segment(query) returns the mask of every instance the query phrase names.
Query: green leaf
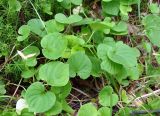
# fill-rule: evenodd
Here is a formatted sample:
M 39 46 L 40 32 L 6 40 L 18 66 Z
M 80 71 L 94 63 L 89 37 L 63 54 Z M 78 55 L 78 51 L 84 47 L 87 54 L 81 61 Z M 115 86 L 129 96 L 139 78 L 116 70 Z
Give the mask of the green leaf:
M 43 55 L 47 58 L 50 59 L 54 59 L 52 60 L 60 58 L 64 53 L 67 47 L 67 40 L 62 37 L 62 34 L 58 33 L 51 33 L 53 34 L 49 34 L 43 37 L 41 41 L 41 45 L 43 49 L 42 50 Z
M 33 67 L 37 65 L 37 61 L 35 57 L 31 57 L 33 58 L 30 58 L 26 60 L 24 60 L 26 66 Z
M 32 19 L 30 20 L 29 20 L 27 25 L 28 25 L 31 31 L 32 32 L 40 36 L 41 37 L 45 36 L 46 34 L 45 27 L 43 26 L 46 26 L 42 24 L 45 22 L 43 22 L 39 19 Z
M 137 66 L 130 68 L 127 70 L 129 78 L 132 80 L 137 80 L 138 79 L 140 74 L 139 67 Z
M 102 61 L 101 66 L 102 69 L 113 75 L 114 75 L 120 72 L 123 68 L 123 66 L 112 61 L 106 57 L 106 59 Z
M 91 75 L 95 77 L 100 77 L 102 73 L 101 67 L 100 64 L 101 62 L 99 61 L 101 60 L 95 57 L 91 56 L 89 57 L 92 63 L 92 68 Z
M 70 5 L 71 3 L 75 5 L 81 5 L 83 1 L 84 0 L 57 0 L 58 2 L 62 2 L 63 4 L 62 3 L 63 7 L 66 7 L 64 8 L 69 9 L 67 8 L 71 6 Z M 69 5 L 69 6 L 68 6 L 68 5 Z
M 84 55 L 86 54 L 82 52 L 78 52 L 74 54 L 68 59 L 69 68 L 70 72 L 70 77 L 75 77 L 77 73 L 78 76 L 80 76 L 80 78 L 85 79 L 87 79 L 90 75 L 92 68 L 92 64 L 90 60 L 87 55 Z
M 30 47 L 26 47 L 26 50 L 25 48 L 23 52 L 25 56 L 26 54 L 26 56 L 30 54 L 34 54 L 33 58 L 34 57 L 35 57 L 39 55 L 40 53 L 40 51 L 38 47 L 34 46 L 28 46 Z
M 119 1 L 115 0 L 113 0 L 109 2 L 102 2 L 102 8 L 103 12 L 107 14 L 108 15 L 113 15 L 117 16 L 119 12 L 119 7 L 120 5 Z
M 2 116 L 17 116 L 16 112 L 10 111 L 3 111 L 2 114 Z M 1 113 L 1 112 L 0 111 L 0 113 Z
M 55 95 L 52 92 L 48 91 L 46 93 L 45 88 L 43 84 L 39 82 L 34 82 L 36 83 L 32 83 L 28 88 L 25 94 L 25 98 L 27 102 L 27 103 L 29 106 L 29 111 L 37 113 L 41 113 L 46 111 L 50 109 L 54 106 L 56 99 Z
M 110 43 L 112 44 L 99 44 L 97 48 L 97 54 L 100 59 L 105 60 L 106 60 L 107 55 L 108 57 L 108 52 L 112 51 L 113 47 L 115 47 L 115 43 Z M 108 41 L 108 43 L 109 43 L 109 42 Z M 112 46 L 111 47 L 111 45 L 112 45 Z
M 120 112 L 117 112 L 115 116 L 130 116 L 132 111 L 132 110 L 127 107 L 123 107 L 125 108 L 122 108 L 118 111 Z
M 155 57 L 158 63 L 159 65 L 160 63 L 160 54 L 157 54 Z
M 60 5 L 64 8 L 68 10 L 71 9 L 72 3 L 71 5 L 71 0 L 62 0 L 64 1 L 60 2 Z
M 67 17 L 63 14 L 61 13 L 59 13 L 55 15 L 55 20 L 60 23 L 65 24 L 70 24 L 78 22 L 82 20 L 82 17 L 78 15 L 71 15 L 68 17 Z
M 107 86 L 103 88 L 100 92 L 98 97 L 99 99 L 99 103 L 103 106 L 111 106 L 109 107 L 115 106 L 118 102 L 118 98 L 117 94 L 113 93 L 113 90 L 111 86 Z
M 66 101 L 67 100 L 62 100 L 62 104 L 63 110 L 71 114 L 73 114 L 75 112 L 72 108 Z
M 45 21 L 46 28 L 48 33 L 60 32 L 64 30 L 64 25 L 63 25 L 59 23 L 54 20 L 50 20 L 46 22 Z
M 111 0 L 101 0 L 104 2 L 109 2 L 113 0 Z
M 97 116 L 98 114 L 96 107 L 91 103 L 87 103 L 87 104 L 81 106 L 78 112 L 78 116 Z
M 152 49 L 151 43 L 147 42 L 144 42 L 143 45 L 143 47 L 147 53 L 151 53 Z
M 54 14 L 52 12 L 52 6 L 51 1 L 41 1 L 40 5 L 42 10 L 44 11 L 42 12 L 49 14 L 50 15 Z
M 47 116 L 57 115 L 62 112 L 62 103 L 61 103 L 58 101 L 56 101 L 54 106 L 48 111 L 45 113 L 46 115 Z
M 129 47 L 128 45 L 124 44 L 121 42 L 117 42 L 116 45 L 115 49 L 113 49 L 107 54 L 110 60 L 112 60 L 112 61 L 122 65 L 126 67 L 132 67 L 137 66 L 137 57 L 139 56 L 139 52 L 133 48 Z
M 64 0 L 57 0 L 58 2 L 62 2 Z
M 78 5 L 82 4 L 83 0 L 71 0 L 72 4 L 77 5 Z
M 103 41 L 103 43 L 110 46 L 114 46 L 115 44 L 115 42 L 113 38 L 111 37 L 105 37 Z
M 159 5 L 156 3 L 151 3 L 149 6 L 149 8 L 151 12 L 151 13 L 156 14 L 158 14 L 160 11 Z
M 106 107 L 101 107 L 98 111 L 99 116 L 111 116 L 112 114 L 112 112 L 110 108 Z
M 156 98 L 152 100 L 149 104 L 152 108 L 153 109 L 159 109 L 160 103 L 160 102 L 159 98 Z
M 76 15 L 70 15 L 68 18 L 68 24 L 70 24 L 78 22 L 82 20 L 82 17 L 78 15 L 74 14 Z
M 30 69 L 22 71 L 21 77 L 22 76 L 24 78 L 29 79 L 27 78 L 33 77 L 36 72 L 35 69 Z
M 39 78 L 47 82 L 49 85 L 54 86 L 64 86 L 68 83 L 69 79 L 69 65 L 67 64 L 65 64 L 61 62 L 56 61 L 58 62 L 53 62 L 47 63 L 40 67 L 39 72 Z
M 36 57 L 40 54 L 40 53 L 39 49 L 35 46 L 30 46 L 26 48 L 23 52 L 23 53 L 26 57 L 32 55 L 34 55 L 32 57 L 28 57 L 28 58 L 23 60 L 25 64 L 26 65 L 32 67 L 36 65 L 37 63 Z
M 122 21 L 121 21 L 111 29 L 111 33 L 115 35 L 124 35 L 128 33 L 128 28 L 127 23 L 126 23 Z
M 120 10 L 123 16 L 124 15 L 128 15 L 129 14 L 127 13 L 132 11 L 132 7 L 127 5 L 120 5 Z
M 98 20 L 90 24 L 91 28 L 93 29 L 91 30 L 97 31 L 101 31 L 107 34 L 109 33 L 110 31 L 110 29 L 114 27 L 115 23 L 111 21 L 111 18 L 107 17 L 103 20 L 105 21 L 100 21 Z M 108 32 L 108 33 L 107 33 L 107 32 Z
M 121 98 L 123 102 L 128 104 L 130 102 L 129 99 L 125 90 L 122 90 L 121 94 Z
M 55 15 L 55 20 L 60 23 L 66 24 L 67 23 L 68 25 L 68 19 L 64 14 L 60 13 L 59 13 Z
M 73 35 L 65 35 L 64 38 L 68 40 L 68 48 L 71 48 L 75 46 L 79 46 L 80 45 L 81 46 L 85 44 L 85 41 L 83 39 Z
M 5 85 L 1 80 L 0 83 L 0 95 L 3 94 L 7 93 L 6 92 Z
M 139 0 L 120 0 L 120 4 L 124 5 L 128 5 L 129 7 L 129 5 L 138 4 Z
M 51 88 L 51 91 L 53 91 L 59 99 L 64 99 L 70 94 L 72 87 L 70 82 L 68 83 L 64 86 L 60 87 L 55 87 L 55 86 Z
M 18 31 L 18 33 L 21 35 L 17 37 L 18 42 L 19 41 L 22 41 L 26 39 L 28 37 L 30 33 L 30 29 L 28 25 L 24 25 L 20 27 Z
M 14 12 L 15 11 L 20 11 L 21 7 L 22 7 L 19 1 L 15 0 L 9 0 L 8 2 L 9 6 L 9 10 Z
M 34 113 L 33 112 L 29 112 L 28 109 L 24 108 L 26 109 L 23 109 L 20 116 L 34 116 Z
M 159 47 L 160 47 L 160 17 L 156 15 L 147 15 L 143 20 L 143 24 L 145 28 L 146 32 L 146 35 L 153 44 Z
M 84 18 L 84 19 L 78 22 L 73 24 L 73 26 L 78 26 L 90 24 L 94 23 L 94 20 L 91 18 Z

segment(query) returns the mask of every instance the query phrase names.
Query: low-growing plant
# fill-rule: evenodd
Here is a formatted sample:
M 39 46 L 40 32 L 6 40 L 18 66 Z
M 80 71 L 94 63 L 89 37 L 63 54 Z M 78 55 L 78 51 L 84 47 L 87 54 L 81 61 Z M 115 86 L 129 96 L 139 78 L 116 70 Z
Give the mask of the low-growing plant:
M 73 79 L 88 80 L 91 78 L 103 80 L 103 84 L 96 95 L 97 98 L 97 102 L 88 103 L 84 104 L 78 109 L 77 116 L 105 116 L 114 115 L 127 116 L 131 114 L 134 108 L 128 107 L 132 102 L 133 98 L 129 98 L 128 92 L 123 89 L 129 85 L 134 81 L 138 80 L 143 75 L 149 76 L 156 73 L 159 74 L 158 69 L 156 69 L 150 65 L 153 46 L 160 47 L 159 36 L 159 5 L 152 3 L 149 7 L 151 13 L 142 17 L 142 23 L 144 27 L 143 32 L 149 39 L 144 41 L 142 46 L 134 43 L 129 44 L 125 41 L 128 35 L 131 39 L 129 28 L 129 13 L 133 10 L 132 5 L 139 8 L 141 0 L 96 0 L 92 3 L 96 4 L 100 4 L 100 17 L 96 16 L 94 17 L 88 12 L 89 8 L 87 8 L 87 1 L 79 0 L 54 0 L 54 2 L 50 0 L 43 0 L 43 2 L 27 0 L 25 2 L 17 0 L 8 0 L 9 12 L 18 12 L 23 8 L 23 4 L 25 3 L 33 8 L 31 12 L 35 11 L 35 16 L 19 27 L 16 39 L 17 46 L 16 56 L 10 57 L 8 62 L 12 62 L 21 72 L 21 79 L 17 89 L 21 86 L 21 82 L 22 80 L 28 84 L 21 87 L 25 90 L 21 91 L 21 97 L 25 103 L 25 107 L 20 111 L 18 115 L 25 116 L 29 116 L 41 114 L 46 116 L 59 115 L 72 115 L 75 113 L 75 109 L 68 103 L 67 97 L 71 95 L 74 83 Z M 157 103 L 151 99 L 147 107 L 142 105 L 137 109 L 158 109 L 159 99 Z M 4 111 L 1 112 L 3 116 L 17 115 L 13 109 L 9 110 L 8 105 L 7 105 Z M 141 50 L 142 48 L 148 54 L 145 66 L 139 59 L 142 55 Z M 0 93 L 3 96 L 6 92 L 3 82 L 0 85 L 1 90 Z M 155 53 L 158 64 L 160 63 L 159 52 Z M 121 107 L 115 113 L 114 109 L 117 105 L 117 104 Z M 52 4 L 57 5 L 53 12 Z M 141 19 L 140 12 L 137 12 L 137 16 Z M 44 13 L 45 15 L 41 16 L 40 12 Z M 117 37 L 123 37 L 119 41 Z M 0 53 L 0 55 L 5 56 L 4 53 Z M 72 13 L 72 10 L 77 12 Z M 11 102 L 13 98 L 10 98 Z M 13 94 L 14 97 L 16 93 Z

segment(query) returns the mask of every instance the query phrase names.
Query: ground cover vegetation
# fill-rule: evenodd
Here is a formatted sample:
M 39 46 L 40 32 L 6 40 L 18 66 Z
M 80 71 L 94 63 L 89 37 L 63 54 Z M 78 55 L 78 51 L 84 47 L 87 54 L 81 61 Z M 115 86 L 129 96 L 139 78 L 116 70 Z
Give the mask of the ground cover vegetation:
M 160 115 L 160 49 L 160 13 L 159 0 L 0 0 L 0 112 L 1 116 L 64 116 L 137 116 L 141 115 L 148 116 L 156 116 Z

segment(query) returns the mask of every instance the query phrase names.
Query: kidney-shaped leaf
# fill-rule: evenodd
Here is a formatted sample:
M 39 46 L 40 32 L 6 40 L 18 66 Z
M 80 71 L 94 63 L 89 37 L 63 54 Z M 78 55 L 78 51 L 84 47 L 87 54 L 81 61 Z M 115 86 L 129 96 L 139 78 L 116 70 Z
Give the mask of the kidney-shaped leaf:
M 41 113 L 46 111 L 50 109 L 55 104 L 56 98 L 54 94 L 55 93 L 53 93 L 49 91 L 45 92 L 45 88 L 43 84 L 39 82 L 34 82 L 36 83 L 31 84 L 28 88 L 25 94 L 25 98 L 27 102 L 27 103 L 29 106 L 29 110 L 32 112 Z
M 92 64 L 90 60 L 87 55 L 84 55 L 86 54 L 82 52 L 78 52 L 74 54 L 68 59 L 69 67 L 70 75 L 71 77 L 75 77 L 77 73 L 78 76 L 80 76 L 80 78 L 85 79 L 87 79 L 90 75 L 92 67 Z
M 43 48 L 43 50 L 42 51 L 44 56 L 49 59 L 57 59 L 62 56 L 65 51 L 67 47 L 67 40 L 63 38 L 61 34 L 59 33 L 51 33 L 53 34 L 49 34 L 44 37 L 43 38 L 41 41 L 41 45 Z
M 24 25 L 20 27 L 18 31 L 18 33 L 21 35 L 17 37 L 18 42 L 19 41 L 22 41 L 26 39 L 28 37 L 30 33 L 30 29 L 28 25 Z
M 69 79 L 69 65 L 67 64 L 65 64 L 61 62 L 49 62 L 51 63 L 46 63 L 46 64 L 40 67 L 39 72 L 39 78 L 45 81 L 50 85 L 55 86 L 64 86 L 68 83 Z

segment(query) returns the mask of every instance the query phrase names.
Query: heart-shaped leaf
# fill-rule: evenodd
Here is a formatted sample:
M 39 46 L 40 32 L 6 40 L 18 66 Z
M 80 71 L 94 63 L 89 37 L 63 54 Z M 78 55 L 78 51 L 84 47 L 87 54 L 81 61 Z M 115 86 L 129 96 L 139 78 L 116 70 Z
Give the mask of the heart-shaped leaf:
M 28 25 L 24 25 L 20 27 L 18 31 L 18 33 L 21 35 L 17 37 L 18 42 L 19 41 L 22 41 L 26 39 L 28 37 L 30 33 L 30 29 Z
M 74 54 L 68 59 L 68 60 L 70 75 L 71 77 L 75 77 L 77 73 L 78 76 L 80 76 L 80 78 L 85 79 L 87 79 L 90 75 L 92 67 L 92 64 L 90 60 L 87 55 L 84 55 L 86 54 L 82 52 L 78 52 Z
M 58 33 L 51 33 L 53 34 L 49 34 L 44 37 L 43 38 L 41 41 L 41 45 L 43 48 L 42 52 L 45 57 L 49 59 L 57 59 L 61 57 L 64 53 L 67 47 L 67 40 L 62 37 L 62 34 Z
M 34 82 L 36 83 L 31 84 L 28 88 L 25 94 L 25 98 L 27 102 L 28 106 L 29 104 L 29 109 L 31 112 L 40 113 L 44 112 L 52 108 L 52 106 L 54 106 L 56 99 L 55 95 L 53 95 L 55 94 L 49 91 L 45 92 L 45 88 L 43 84 L 39 82 Z
M 109 2 L 102 2 L 102 6 L 103 12 L 107 14 L 108 15 L 116 15 L 117 16 L 119 12 L 119 8 L 120 4 L 119 1 L 115 0 L 113 0 Z
M 45 81 L 50 85 L 55 86 L 64 86 L 68 83 L 69 79 L 69 65 L 67 64 L 65 64 L 61 62 L 49 62 L 51 63 L 47 63 L 40 67 L 39 72 L 39 78 Z

